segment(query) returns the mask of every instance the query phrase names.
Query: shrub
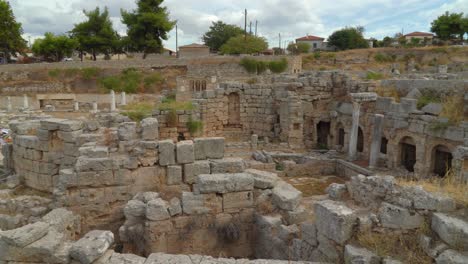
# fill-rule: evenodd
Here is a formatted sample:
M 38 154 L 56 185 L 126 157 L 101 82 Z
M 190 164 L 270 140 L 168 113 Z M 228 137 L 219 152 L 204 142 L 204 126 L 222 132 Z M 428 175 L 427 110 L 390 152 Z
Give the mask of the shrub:
M 90 80 L 94 78 L 97 78 L 101 70 L 99 68 L 95 67 L 90 67 L 88 68 L 83 68 L 81 71 L 81 76 L 86 80 Z
M 140 84 L 142 77 L 141 73 L 136 70 L 136 69 L 132 68 L 128 68 L 128 69 L 123 70 L 120 78 L 122 82 L 122 90 L 128 93 L 136 93 L 140 85 Z
M 168 127 L 177 127 L 178 125 L 178 118 L 177 111 L 174 109 L 170 109 L 166 115 L 166 119 Z
M 384 75 L 382 73 L 374 72 L 367 72 L 366 79 L 369 80 L 380 80 L 384 78 Z
M 159 110 L 173 110 L 177 111 L 178 110 L 193 110 L 194 108 L 194 106 L 192 102 L 179 102 L 174 100 L 168 99 L 164 100 L 163 101 L 158 107 Z
M 377 62 L 382 63 L 390 62 L 394 62 L 396 57 L 395 55 L 392 56 L 380 53 L 378 53 L 374 56 L 374 60 Z
M 100 86 L 103 87 L 108 90 L 121 91 L 122 91 L 121 85 L 121 81 L 119 77 L 115 76 L 110 76 L 102 78 L 99 81 Z
M 59 69 L 52 69 L 51 71 L 50 69 L 48 73 L 49 77 L 54 78 L 58 78 L 61 74 L 61 70 Z
M 261 74 L 265 72 L 268 68 L 268 63 L 263 61 L 258 61 L 257 64 L 257 74 Z
M 193 120 L 190 116 L 189 120 L 186 125 L 189 131 L 189 132 L 192 136 L 202 131 L 203 129 L 203 122 L 201 121 L 197 121 Z
M 432 90 L 425 90 L 421 93 L 423 94 L 418 98 L 417 104 L 417 108 L 420 109 L 422 108 L 430 103 L 439 103 L 443 100 L 442 99 L 438 93 L 436 91 Z
M 127 116 L 132 120 L 138 122 L 139 122 L 145 118 L 152 116 L 152 113 L 155 108 L 154 104 L 148 103 L 133 103 L 124 107 L 124 112 L 121 113 L 126 116 Z
M 440 115 L 441 117 L 445 117 L 448 118 L 449 122 L 454 125 L 457 125 L 464 121 L 464 101 L 463 97 L 459 96 L 448 96 L 443 99 L 442 106 L 442 111 Z
M 284 58 L 280 59 L 282 60 L 276 61 L 270 61 L 268 65 L 271 72 L 275 73 L 279 73 L 283 72 L 287 70 L 288 64 L 287 60 Z
M 63 72 L 64 76 L 68 78 L 74 77 L 79 73 L 79 69 L 71 68 L 69 69 L 65 69 Z
M 318 59 L 316 60 L 320 59 L 321 55 L 322 54 L 318 51 L 315 51 L 313 54 L 314 59 Z
M 145 77 L 143 81 L 145 88 L 147 88 L 147 89 L 156 84 L 162 84 L 164 81 L 164 79 L 160 73 L 154 73 L 149 76 Z
M 245 70 L 249 73 L 253 74 L 257 73 L 257 61 L 253 59 L 247 58 L 243 58 L 240 63 L 240 65 L 244 67 Z

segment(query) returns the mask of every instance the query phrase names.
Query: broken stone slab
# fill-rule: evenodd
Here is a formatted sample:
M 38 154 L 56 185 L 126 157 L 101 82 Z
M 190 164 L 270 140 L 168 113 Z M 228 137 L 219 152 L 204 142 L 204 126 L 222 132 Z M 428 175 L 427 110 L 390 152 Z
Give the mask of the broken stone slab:
M 176 197 L 173 197 L 169 202 L 169 206 L 168 210 L 171 216 L 175 216 L 181 214 L 182 214 L 182 210 L 181 203 L 180 199 Z
M 245 161 L 241 158 L 223 158 L 225 159 L 213 160 L 210 161 L 211 173 L 215 174 L 218 173 L 239 173 L 243 172 L 246 168 Z
M 448 249 L 447 245 L 441 242 L 435 241 L 431 237 L 421 234 L 420 233 L 418 241 L 420 246 L 427 255 L 433 258 L 435 258 L 442 252 Z
M 142 192 L 144 193 L 139 193 L 134 196 L 133 199 L 134 200 L 138 200 L 144 203 L 148 203 L 149 201 L 154 200 L 160 198 L 160 197 L 159 193 L 153 192 Z
M 215 193 L 209 194 L 196 194 L 189 192 L 182 192 L 182 207 L 184 214 L 192 215 L 193 214 L 198 214 L 217 213 L 222 211 L 222 198 L 218 197 Z
M 211 172 L 210 165 L 209 161 L 195 161 L 197 162 L 186 164 L 184 166 L 184 182 L 188 184 L 192 184 L 196 183 L 196 180 L 199 175 L 204 174 L 210 174 Z
M 139 200 L 130 200 L 125 206 L 123 210 L 124 212 L 124 214 L 127 218 L 132 217 L 143 217 L 145 214 L 146 208 L 146 204 L 143 202 Z
M 162 166 L 174 165 L 176 164 L 175 157 L 175 145 L 172 140 L 161 140 L 163 141 L 159 141 L 159 164 Z
M 168 203 L 160 198 L 154 200 L 152 200 L 147 203 L 146 208 L 145 214 L 147 219 L 153 221 L 158 221 L 165 220 L 170 218 L 170 215 L 168 211 L 168 207 L 169 207 Z
M 116 253 L 114 252 L 111 256 L 109 260 L 109 263 L 114 264 L 145 264 L 147 259 L 133 254 L 124 254 Z
M 172 166 L 168 166 L 167 169 L 167 185 L 178 185 L 182 183 L 182 167 L 179 165 L 176 165 Z
M 316 246 L 318 244 L 317 237 L 317 231 L 315 223 L 314 223 L 305 222 L 300 225 L 301 233 L 301 238 L 306 242 L 312 246 Z
M 203 174 L 198 176 L 197 181 L 197 185 L 200 193 L 224 193 L 235 192 L 250 191 L 254 189 L 254 179 L 252 175 L 245 173 L 235 173 L 233 174 Z
M 194 146 L 195 158 L 196 160 L 213 159 L 221 159 L 224 157 L 225 145 L 225 139 L 221 137 L 213 137 L 209 138 L 196 138 L 194 141 Z
M 114 161 L 110 158 L 95 158 L 79 157 L 76 162 L 75 169 L 77 172 L 92 171 L 108 171 L 112 170 L 114 166 Z
M 327 187 L 326 191 L 331 199 L 334 200 L 342 200 L 347 191 L 347 188 L 345 184 L 332 183 L 329 187 Z
M 195 160 L 194 150 L 194 146 L 193 141 L 186 140 L 188 141 L 182 141 L 177 143 L 176 147 L 177 153 L 177 163 L 182 164 L 193 163 Z
M 355 211 L 348 207 L 343 203 L 335 201 L 329 200 L 324 200 L 316 203 L 314 208 L 316 220 L 316 224 L 318 232 L 340 244 L 344 245 L 346 241 L 350 239 L 352 235 L 357 222 L 357 216 Z
M 444 194 L 438 193 L 434 193 L 425 191 L 422 186 L 414 186 L 412 187 L 404 188 L 403 191 L 404 196 L 408 197 L 408 199 L 412 200 L 415 209 L 424 210 L 428 210 L 440 212 L 448 212 L 456 210 L 456 202 L 450 197 Z
M 264 189 L 270 189 L 274 188 L 279 179 L 276 173 L 267 172 L 254 169 L 248 169 L 244 172 L 251 174 L 254 178 L 254 186 L 255 188 Z
M 109 156 L 109 148 L 105 146 L 83 146 L 78 149 L 80 157 L 81 156 L 85 156 L 89 158 L 105 158 Z
M 381 223 L 383 227 L 387 228 L 402 229 L 413 229 L 420 228 L 424 222 L 424 217 L 419 214 L 415 212 L 410 212 L 408 209 L 394 205 L 384 202 L 379 210 L 379 218 Z
M 363 264 L 378 264 L 381 262 L 381 258 L 372 252 L 364 248 L 361 248 L 350 245 L 346 245 L 345 248 L 344 256 L 345 264 L 354 264 L 358 263 Z
M 279 208 L 284 210 L 291 211 L 295 210 L 299 204 L 302 197 L 302 193 L 286 182 L 280 181 L 272 191 L 272 201 L 275 206 Z
M 42 221 L 43 221 L 47 223 L 53 228 L 59 232 L 66 232 L 67 228 L 73 227 L 75 223 L 76 218 L 72 212 L 63 208 L 58 208 L 51 211 L 44 216 L 43 215 Z
M 441 213 L 434 213 L 432 218 L 431 229 L 437 233 L 442 240 L 451 246 L 456 248 L 460 248 L 464 250 L 468 250 L 468 223 L 458 218 Z
M 53 229 L 51 229 L 45 236 L 38 240 L 30 244 L 22 250 L 33 256 L 38 260 L 42 259 L 43 260 L 53 257 L 54 254 L 66 239 L 64 234 Z
M 284 221 L 289 225 L 295 224 L 299 224 L 303 222 L 307 219 L 308 213 L 306 210 L 307 209 L 303 206 L 299 205 L 295 210 L 291 211 L 284 211 L 282 215 L 283 215 Z
M 158 139 L 159 137 L 159 124 L 158 119 L 154 118 L 146 118 L 142 120 L 140 124 L 142 129 L 142 139 L 145 140 L 150 141 L 154 141 Z
M 85 236 L 74 243 L 73 244 L 70 250 L 70 254 L 71 258 L 79 261 L 83 264 L 90 264 L 104 254 L 114 242 L 114 237 L 113 233 L 109 231 L 95 230 L 88 232 Z
M 468 253 L 461 253 L 451 249 L 449 249 L 440 254 L 436 259 L 436 264 L 464 264 L 468 263 Z
M 120 124 L 117 131 L 118 131 L 118 136 L 119 140 L 124 141 L 130 141 L 136 139 L 137 135 L 137 129 L 136 131 L 137 126 L 136 122 L 125 122 Z
M 38 222 L 26 225 L 16 229 L 4 231 L 0 231 L 0 239 L 8 244 L 13 246 L 22 248 L 40 239 L 45 236 L 48 232 L 49 227 L 50 227 L 48 223 L 42 222 Z
M 441 113 L 443 108 L 441 103 L 429 103 L 420 110 L 424 112 L 424 113 L 429 114 L 436 116 L 437 116 Z

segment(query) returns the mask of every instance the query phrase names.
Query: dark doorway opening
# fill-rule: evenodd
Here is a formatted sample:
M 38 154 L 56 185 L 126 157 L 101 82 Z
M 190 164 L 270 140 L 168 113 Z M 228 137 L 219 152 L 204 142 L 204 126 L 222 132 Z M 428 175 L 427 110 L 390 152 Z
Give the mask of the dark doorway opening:
M 330 129 L 331 125 L 330 122 L 328 122 L 320 121 L 317 125 L 317 147 L 320 148 L 328 148 L 328 138 L 330 134 Z
M 413 140 L 410 138 L 405 138 L 401 141 L 400 146 L 401 152 L 400 162 L 403 167 L 410 172 L 414 172 L 414 168 L 416 161 L 416 147 Z
M 342 128 L 341 127 L 338 131 L 338 145 L 343 146 L 344 146 L 345 142 L 345 130 Z
M 448 171 L 450 171 L 453 157 L 449 150 L 449 149 L 444 146 L 437 146 L 434 148 L 433 155 L 433 172 L 439 176 L 442 177 L 446 176 Z
M 384 137 L 382 137 L 381 141 L 380 152 L 383 154 L 387 154 L 387 151 L 388 139 Z
M 363 152 L 364 150 L 364 138 L 362 129 L 359 126 L 358 133 L 357 150 L 359 152 Z

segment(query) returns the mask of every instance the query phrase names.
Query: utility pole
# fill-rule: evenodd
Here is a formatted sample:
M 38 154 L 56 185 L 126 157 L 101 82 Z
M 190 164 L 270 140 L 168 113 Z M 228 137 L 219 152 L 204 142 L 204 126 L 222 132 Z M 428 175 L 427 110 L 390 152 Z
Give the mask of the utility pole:
M 281 49 L 281 35 L 279 32 L 279 49 Z
M 245 9 L 245 17 L 244 32 L 244 39 L 246 42 L 247 36 L 247 9 Z
M 178 44 L 178 26 L 176 23 L 176 54 L 177 58 L 179 57 Z
M 257 37 L 257 30 L 258 24 L 258 20 L 256 20 L 255 27 L 255 37 Z
M 250 21 L 250 27 L 249 25 L 250 30 L 249 28 L 249 34 L 252 35 L 252 21 Z

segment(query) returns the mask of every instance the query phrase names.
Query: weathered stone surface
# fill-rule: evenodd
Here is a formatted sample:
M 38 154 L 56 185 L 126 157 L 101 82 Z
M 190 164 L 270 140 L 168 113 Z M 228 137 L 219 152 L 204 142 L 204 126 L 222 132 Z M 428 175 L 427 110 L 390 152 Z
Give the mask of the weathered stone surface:
M 204 174 L 210 174 L 211 172 L 210 165 L 209 161 L 196 161 L 195 163 L 191 163 L 187 164 L 184 165 L 184 182 L 188 184 L 192 184 L 196 183 L 196 180 L 199 175 Z
M 427 255 L 433 258 L 435 258 L 442 252 L 448 249 L 448 246 L 444 243 L 437 241 L 434 239 L 428 236 L 421 234 L 419 237 L 418 241 L 420 246 Z
M 350 245 L 346 245 L 345 248 L 344 259 L 346 264 L 379 264 L 381 259 L 376 255 L 370 251 L 364 248 L 360 248 Z
M 404 188 L 403 192 L 409 199 L 413 201 L 414 208 L 424 210 L 431 210 L 441 212 L 445 212 L 454 211 L 456 208 L 456 204 L 454 200 L 446 195 L 439 193 L 433 193 L 425 191 L 421 186 L 414 186 L 416 187 Z
M 129 141 L 135 139 L 137 135 L 136 130 L 137 125 L 136 122 L 123 122 L 125 123 L 121 123 L 118 128 L 118 136 L 119 140 L 124 141 Z
M 222 199 L 215 194 L 199 194 L 197 195 L 193 193 L 189 192 L 182 192 L 182 206 L 184 214 L 192 215 L 193 214 L 217 213 L 222 211 Z
M 301 237 L 304 241 L 313 246 L 315 246 L 318 244 L 317 239 L 317 231 L 315 223 L 313 223 L 303 222 L 300 227 L 301 231 Z
M 196 160 L 213 159 L 222 159 L 224 156 L 224 138 L 218 137 L 215 137 L 211 138 L 198 138 L 194 140 L 195 158 Z
M 178 185 L 182 183 L 182 167 L 178 165 L 176 166 L 168 166 L 167 169 L 167 184 L 170 185 Z
M 325 236 L 329 238 L 342 245 L 349 239 L 351 238 L 353 231 L 357 221 L 357 217 L 355 212 L 344 204 L 343 203 L 329 200 L 320 201 L 315 204 L 315 210 L 316 222 L 317 230 Z
M 161 166 L 165 166 L 172 165 L 176 164 L 175 159 L 175 145 L 172 140 L 162 140 L 164 141 L 159 141 L 159 163 Z
M 341 200 L 344 196 L 347 191 L 347 188 L 345 184 L 332 183 L 326 190 L 331 200 Z
M 108 157 L 109 153 L 108 147 L 104 146 L 83 146 L 78 149 L 79 151 L 79 155 L 81 156 L 85 156 L 89 158 L 104 158 Z
M 133 198 L 134 200 L 138 200 L 144 203 L 148 203 L 149 201 L 154 200 L 160 198 L 160 197 L 159 193 L 153 192 L 143 192 L 145 193 L 140 193 L 136 194 Z
M 76 163 L 75 168 L 77 172 L 88 171 L 105 171 L 112 170 L 114 164 L 112 159 L 108 158 L 93 158 L 79 157 Z
M 136 255 L 130 254 L 122 254 L 116 253 L 114 252 L 111 256 L 109 260 L 109 264 L 142 264 L 146 263 L 146 259 L 142 257 Z
M 43 221 L 47 223 L 53 228 L 59 232 L 64 232 L 69 228 L 74 225 L 76 218 L 71 211 L 69 211 L 63 208 L 58 208 L 51 211 L 42 218 L 42 222 Z
M 257 170 L 255 169 L 249 169 L 244 171 L 247 173 L 253 175 L 255 183 L 254 184 L 255 188 L 264 189 L 269 189 L 274 188 L 279 179 L 277 175 L 277 174 L 269 172 Z
M 177 143 L 177 163 L 182 164 L 193 163 L 195 160 L 194 150 L 194 146 L 193 141 L 182 141 Z
M 152 200 L 148 202 L 146 208 L 146 212 L 145 212 L 147 220 L 158 221 L 165 220 L 170 218 L 170 215 L 168 211 L 168 207 L 169 207 L 167 202 L 159 198 L 158 199 Z
M 303 222 L 307 219 L 308 213 L 306 210 L 307 209 L 303 206 L 299 205 L 297 208 L 292 211 L 284 211 L 283 214 L 284 221 L 289 225 L 295 224 L 299 224 Z
M 379 218 L 381 223 L 383 227 L 389 228 L 404 229 L 415 229 L 421 227 L 424 221 L 424 217 L 415 212 L 411 212 L 407 209 L 387 203 L 383 203 L 379 211 Z
M 131 200 L 125 205 L 124 209 L 124 213 L 127 218 L 130 217 L 141 217 L 145 215 L 146 208 L 146 204 L 143 202 L 139 200 Z
M 442 112 L 442 104 L 438 103 L 429 103 L 420 110 L 423 111 L 425 113 L 437 116 Z
M 151 141 L 156 140 L 159 138 L 159 124 L 157 119 L 155 118 L 146 118 L 142 120 L 140 124 L 142 129 L 142 139 L 145 140 Z
M 302 197 L 302 193 L 296 189 L 291 185 L 285 182 L 279 181 L 272 192 L 272 200 L 274 205 L 281 209 L 291 211 L 295 210 L 299 204 L 300 200 Z
M 70 250 L 70 256 L 74 259 L 79 261 L 83 264 L 91 264 L 95 260 L 105 253 L 114 241 L 114 236 L 112 232 L 108 231 L 93 230 L 88 233 L 82 238 L 73 244 Z
M 442 240 L 448 244 L 453 247 L 460 248 L 464 250 L 468 250 L 468 223 L 458 218 L 441 213 L 434 213 L 432 218 L 432 222 L 431 226 L 433 230 L 437 233 Z
M 169 206 L 168 210 L 171 216 L 175 216 L 183 213 L 182 212 L 181 202 L 179 198 L 173 197 L 169 202 Z
M 254 203 L 254 200 L 253 193 L 250 191 L 246 192 L 235 192 L 227 193 L 223 194 L 223 207 L 224 211 L 235 211 L 238 209 L 244 208 L 253 207 Z
M 54 255 L 54 254 L 65 240 L 65 236 L 64 234 L 53 229 L 51 229 L 45 236 L 35 242 L 32 243 L 25 247 L 23 250 L 34 256 L 38 260 L 43 259 L 45 260 L 50 257 Z
M 393 259 L 389 258 L 385 258 L 384 260 L 383 258 L 382 264 L 403 264 L 403 262 Z
M 13 246 L 20 247 L 24 247 L 40 239 L 45 236 L 48 232 L 49 224 L 42 222 L 38 222 L 26 225 L 16 229 L 0 232 L 0 239 L 9 244 Z
M 450 249 L 445 251 L 436 258 L 436 264 L 464 264 L 468 263 L 468 254 L 463 254 L 458 252 Z
M 200 193 L 224 193 L 235 192 L 250 191 L 254 189 L 254 179 L 252 175 L 244 173 L 236 173 L 234 174 L 203 174 L 198 176 L 197 184 L 199 189 Z
M 240 173 L 244 171 L 246 167 L 244 160 L 241 158 L 223 158 L 225 159 L 215 160 L 211 160 L 210 163 L 211 169 L 211 173 L 215 174 L 216 173 Z

